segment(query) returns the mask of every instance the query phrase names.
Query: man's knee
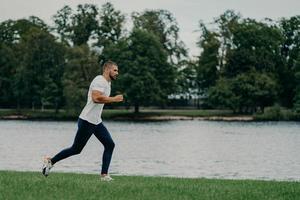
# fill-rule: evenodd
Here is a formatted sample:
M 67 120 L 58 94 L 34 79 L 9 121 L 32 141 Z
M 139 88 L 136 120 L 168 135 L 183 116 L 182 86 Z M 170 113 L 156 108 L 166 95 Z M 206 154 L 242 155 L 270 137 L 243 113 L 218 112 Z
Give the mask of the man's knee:
M 105 146 L 106 149 L 113 151 L 115 147 L 115 143 L 112 141 L 110 141 L 106 143 Z
M 80 154 L 83 148 L 82 148 L 79 146 L 72 146 L 73 155 L 74 154 Z

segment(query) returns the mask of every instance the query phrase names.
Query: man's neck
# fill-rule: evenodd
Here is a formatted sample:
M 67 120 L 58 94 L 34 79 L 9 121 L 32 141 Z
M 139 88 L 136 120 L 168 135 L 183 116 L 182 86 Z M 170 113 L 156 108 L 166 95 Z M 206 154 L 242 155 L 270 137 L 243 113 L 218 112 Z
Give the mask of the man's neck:
M 104 73 L 101 75 L 109 82 L 111 82 L 110 76 L 108 74 Z

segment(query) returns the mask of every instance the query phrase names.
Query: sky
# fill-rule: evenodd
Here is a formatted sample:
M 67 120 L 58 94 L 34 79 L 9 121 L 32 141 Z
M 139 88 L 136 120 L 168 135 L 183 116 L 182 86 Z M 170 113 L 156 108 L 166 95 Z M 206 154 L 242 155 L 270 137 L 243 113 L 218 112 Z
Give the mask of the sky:
M 210 23 L 217 17 L 229 9 L 239 12 L 243 17 L 247 17 L 259 20 L 266 18 L 277 20 L 283 17 L 287 18 L 296 15 L 300 15 L 300 0 L 146 0 L 110 0 L 116 9 L 127 15 L 128 19 L 133 11 L 140 12 L 144 11 L 146 9 L 165 9 L 171 12 L 177 20 L 180 30 L 180 38 L 185 44 L 189 51 L 190 56 L 198 56 L 200 51 L 196 44 L 201 33 L 197 32 L 199 28 L 199 21 L 201 20 L 205 23 Z M 69 5 L 71 8 L 75 9 L 78 4 L 91 3 L 100 6 L 109 1 L 101 0 L 0 0 L 0 20 L 1 22 L 8 19 L 14 19 L 25 18 L 32 15 L 36 16 L 40 18 L 50 25 L 52 21 L 51 17 L 60 9 L 65 5 Z

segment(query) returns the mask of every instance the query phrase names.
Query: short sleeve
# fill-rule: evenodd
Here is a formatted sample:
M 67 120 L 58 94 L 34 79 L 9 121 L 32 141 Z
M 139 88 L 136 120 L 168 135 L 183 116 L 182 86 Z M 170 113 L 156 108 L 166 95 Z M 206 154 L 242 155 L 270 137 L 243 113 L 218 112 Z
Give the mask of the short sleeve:
M 99 91 L 103 93 L 105 92 L 105 88 L 106 88 L 105 82 L 100 79 L 97 78 L 93 80 L 91 84 L 91 90 L 95 90 Z

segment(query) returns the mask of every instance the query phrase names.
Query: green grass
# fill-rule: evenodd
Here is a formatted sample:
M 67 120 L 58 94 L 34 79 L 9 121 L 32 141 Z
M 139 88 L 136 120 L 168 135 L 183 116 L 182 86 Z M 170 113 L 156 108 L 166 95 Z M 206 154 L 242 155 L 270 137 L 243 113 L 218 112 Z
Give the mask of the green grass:
M 14 116 L 21 116 L 30 119 L 46 119 L 65 120 L 73 120 L 79 117 L 78 116 L 78 115 L 74 113 L 63 110 L 61 110 L 57 113 L 55 113 L 55 110 L 38 110 L 24 109 L 20 110 L 12 109 L 0 109 L 0 119 L 1 117 Z
M 174 200 L 188 200 L 193 199 L 202 200 L 206 199 L 213 200 L 233 200 L 237 199 L 258 200 L 295 200 L 300 198 L 300 182 L 284 182 L 266 181 L 244 180 L 229 180 L 207 179 L 189 179 L 177 178 L 155 177 L 127 176 L 114 176 L 115 180 L 112 182 L 101 182 L 98 175 L 63 173 L 53 173 L 47 178 L 43 177 L 40 173 L 34 172 L 24 172 L 0 171 L 0 199 L 70 199 L 104 199 L 108 200 L 113 199 L 144 200 L 144 199 L 159 200 L 163 200 L 167 199 Z

